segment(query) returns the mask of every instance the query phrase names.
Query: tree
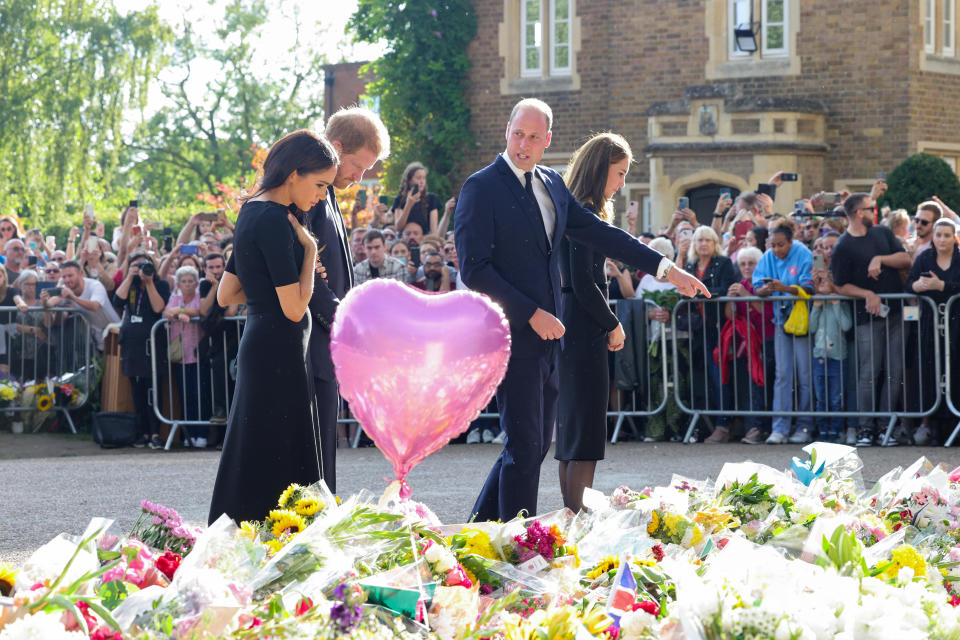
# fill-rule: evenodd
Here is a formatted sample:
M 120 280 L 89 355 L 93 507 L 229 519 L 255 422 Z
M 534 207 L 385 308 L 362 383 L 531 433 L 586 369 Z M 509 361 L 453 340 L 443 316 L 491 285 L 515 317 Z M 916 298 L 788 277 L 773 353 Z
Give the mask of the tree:
M 893 170 L 887 178 L 888 190 L 880 200 L 880 204 L 914 211 L 918 204 L 936 195 L 955 211 L 960 205 L 960 181 L 947 163 L 939 157 L 923 153 L 919 153 L 911 156 Z
M 290 131 L 313 125 L 322 115 L 322 57 L 305 42 L 299 24 L 286 45 L 288 65 L 274 69 L 257 68 L 256 47 L 272 11 L 264 0 L 234 0 L 226 8 L 210 42 L 188 28 L 176 40 L 174 57 L 167 75 L 173 77 L 160 83 L 167 104 L 139 127 L 129 147 L 135 154 L 131 177 L 146 200 L 156 204 L 181 203 L 200 194 L 211 195 L 222 194 L 222 184 L 241 185 L 252 178 L 251 162 L 258 149 L 269 145 Z M 190 89 L 196 67 L 212 63 L 217 69 L 200 93 Z
M 120 183 L 119 164 L 122 142 L 121 127 L 124 109 L 145 105 L 147 84 L 163 63 L 162 51 L 172 34 L 160 21 L 153 7 L 123 15 L 101 0 L 4 0 L 0 5 L 0 180 L 3 210 L 43 218 L 64 210 L 72 211 L 115 190 Z
M 470 64 L 465 49 L 477 30 L 472 3 L 468 0 L 409 0 L 399 3 L 392 0 L 359 0 L 358 8 L 349 21 L 349 28 L 355 29 L 357 40 L 369 42 L 385 41 L 388 47 L 386 55 L 364 67 L 377 77 L 366 89 L 380 100 L 380 114 L 391 135 L 391 155 L 384 164 L 386 185 L 399 185 L 402 171 L 409 162 L 419 160 L 429 168 L 431 190 L 449 194 L 456 165 L 473 140 L 469 129 L 470 113 L 464 94 L 466 79 Z

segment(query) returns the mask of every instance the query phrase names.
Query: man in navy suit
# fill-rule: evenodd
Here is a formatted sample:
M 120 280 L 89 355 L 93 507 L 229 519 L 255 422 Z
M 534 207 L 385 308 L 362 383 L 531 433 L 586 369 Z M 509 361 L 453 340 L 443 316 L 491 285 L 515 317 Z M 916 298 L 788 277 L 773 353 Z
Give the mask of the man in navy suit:
M 308 215 L 309 228 L 317 239 L 320 248 L 319 259 L 326 272 L 326 279 L 316 274 L 314 290 L 309 306 L 314 321 L 310 339 L 310 360 L 313 373 L 320 432 L 321 460 L 321 475 L 331 492 L 336 492 L 336 472 L 337 422 L 339 406 L 339 393 L 330 352 L 330 333 L 335 313 L 341 300 L 353 284 L 353 263 L 347 230 L 333 188 L 344 189 L 361 180 L 364 172 L 389 154 L 389 136 L 378 116 L 367 109 L 353 107 L 340 110 L 328 119 L 325 135 L 339 154 L 340 162 L 336 178 L 328 191 L 326 200 L 318 202 Z
M 544 102 L 526 98 L 515 105 L 506 129 L 506 149 L 493 163 L 470 177 L 462 187 L 455 214 L 455 239 L 463 281 L 469 288 L 486 294 L 501 305 L 510 324 L 512 340 L 508 370 L 496 394 L 502 428 L 506 435 L 504 450 L 495 463 L 470 515 L 478 520 L 509 520 L 525 510 L 529 516 L 536 513 L 540 466 L 550 446 L 557 410 L 558 377 L 557 360 L 564 328 L 560 320 L 560 277 L 557 254 L 553 250 L 564 234 L 609 256 L 673 282 L 683 295 L 709 294 L 701 282 L 619 228 L 609 225 L 577 203 L 557 172 L 537 164 L 551 140 L 552 112 Z

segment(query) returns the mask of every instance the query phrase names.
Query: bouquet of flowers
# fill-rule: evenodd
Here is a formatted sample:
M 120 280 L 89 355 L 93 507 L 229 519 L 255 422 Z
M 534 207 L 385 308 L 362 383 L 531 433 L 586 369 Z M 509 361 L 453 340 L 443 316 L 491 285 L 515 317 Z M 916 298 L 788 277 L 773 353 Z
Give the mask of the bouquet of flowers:
M 164 551 L 171 551 L 181 556 L 185 556 L 190 553 L 201 531 L 194 527 L 186 525 L 176 510 L 144 499 L 141 503 L 141 513 L 133 527 L 130 537 L 141 541 L 152 548 Z
M 21 387 L 19 383 L 12 379 L 0 379 L 0 408 L 10 407 L 15 405 L 21 393 Z

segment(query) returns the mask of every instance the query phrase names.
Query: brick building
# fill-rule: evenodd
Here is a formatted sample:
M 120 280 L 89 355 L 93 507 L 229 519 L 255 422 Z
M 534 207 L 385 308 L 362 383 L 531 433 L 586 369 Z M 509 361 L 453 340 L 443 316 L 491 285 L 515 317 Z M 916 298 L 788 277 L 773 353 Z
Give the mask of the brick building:
M 468 51 L 472 64 L 468 97 L 478 150 L 464 162 L 464 175 L 491 161 L 504 146 L 503 134 L 510 107 L 521 97 L 541 97 L 554 108 L 553 140 L 543 163 L 563 168 L 570 154 L 590 133 L 610 129 L 622 134 L 631 142 L 637 160 L 618 210 L 629 200 L 643 201 L 643 228 L 654 229 L 667 222 L 679 196 L 688 195 L 705 223 L 721 187 L 750 190 L 780 169 L 800 173 L 798 183 L 786 183 L 777 194 L 776 211 L 790 211 L 794 200 L 819 190 L 866 189 L 881 171 L 888 171 L 918 150 L 939 155 L 955 168 L 960 151 L 960 111 L 952 107 L 960 96 L 957 0 L 516 0 L 474 0 L 479 30 Z M 756 51 L 749 53 L 736 46 L 736 28 L 753 32 Z

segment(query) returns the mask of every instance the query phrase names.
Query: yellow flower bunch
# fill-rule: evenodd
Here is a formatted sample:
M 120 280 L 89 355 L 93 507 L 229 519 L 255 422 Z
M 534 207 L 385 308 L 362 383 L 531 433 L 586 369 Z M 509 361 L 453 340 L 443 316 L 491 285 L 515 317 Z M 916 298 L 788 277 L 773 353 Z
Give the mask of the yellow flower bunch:
M 305 488 L 298 484 L 294 483 L 286 488 L 279 497 L 277 506 L 282 509 L 293 506 L 292 500 Z
M 600 560 L 591 570 L 587 572 L 586 577 L 591 580 L 595 580 L 610 571 L 618 568 L 620 563 L 619 556 L 607 556 Z
M 647 528 L 648 534 L 653 535 L 659 529 L 660 525 L 660 519 L 659 515 L 655 510 L 651 514 L 652 518 L 650 523 Z
M 0 563 L 0 596 L 10 596 L 11 594 L 16 580 L 17 572 L 9 563 Z
M 270 528 L 271 534 L 277 538 L 281 538 L 284 534 L 295 535 L 306 529 L 306 523 L 300 515 L 293 511 L 282 509 L 271 510 L 268 516 L 266 523 Z
M 240 537 L 244 537 L 252 540 L 256 540 L 259 534 L 256 524 L 249 521 L 241 521 L 240 528 L 238 534 Z
M 926 576 L 927 565 L 925 559 L 915 547 L 907 544 L 904 544 L 897 547 L 891 552 L 892 558 L 892 562 L 884 572 L 884 577 L 889 578 L 896 578 L 901 568 L 906 567 L 913 569 L 915 577 L 922 577 Z
M 613 621 L 606 613 L 603 606 L 595 604 L 580 615 L 574 606 L 568 605 L 538 610 L 525 619 L 515 614 L 507 614 L 504 619 L 504 637 L 508 640 L 575 640 L 584 627 L 591 637 L 600 637 Z
M 17 395 L 16 390 L 12 387 L 4 385 L 5 386 L 0 386 L 0 400 L 5 401 L 11 401 L 15 399 Z
M 741 523 L 733 514 L 726 510 L 714 508 L 709 508 L 695 513 L 694 521 L 708 531 L 715 531 L 727 528 L 731 529 L 735 529 L 739 527 Z
M 465 540 L 465 544 L 463 548 L 464 553 L 475 555 L 494 560 L 500 560 L 500 556 L 493 547 L 489 535 L 484 531 L 479 529 L 469 528 L 465 528 L 460 532 L 463 536 Z
M 297 500 L 295 504 L 295 509 L 296 513 L 302 516 L 313 516 L 321 510 L 324 505 L 317 499 L 310 497 L 305 497 Z

